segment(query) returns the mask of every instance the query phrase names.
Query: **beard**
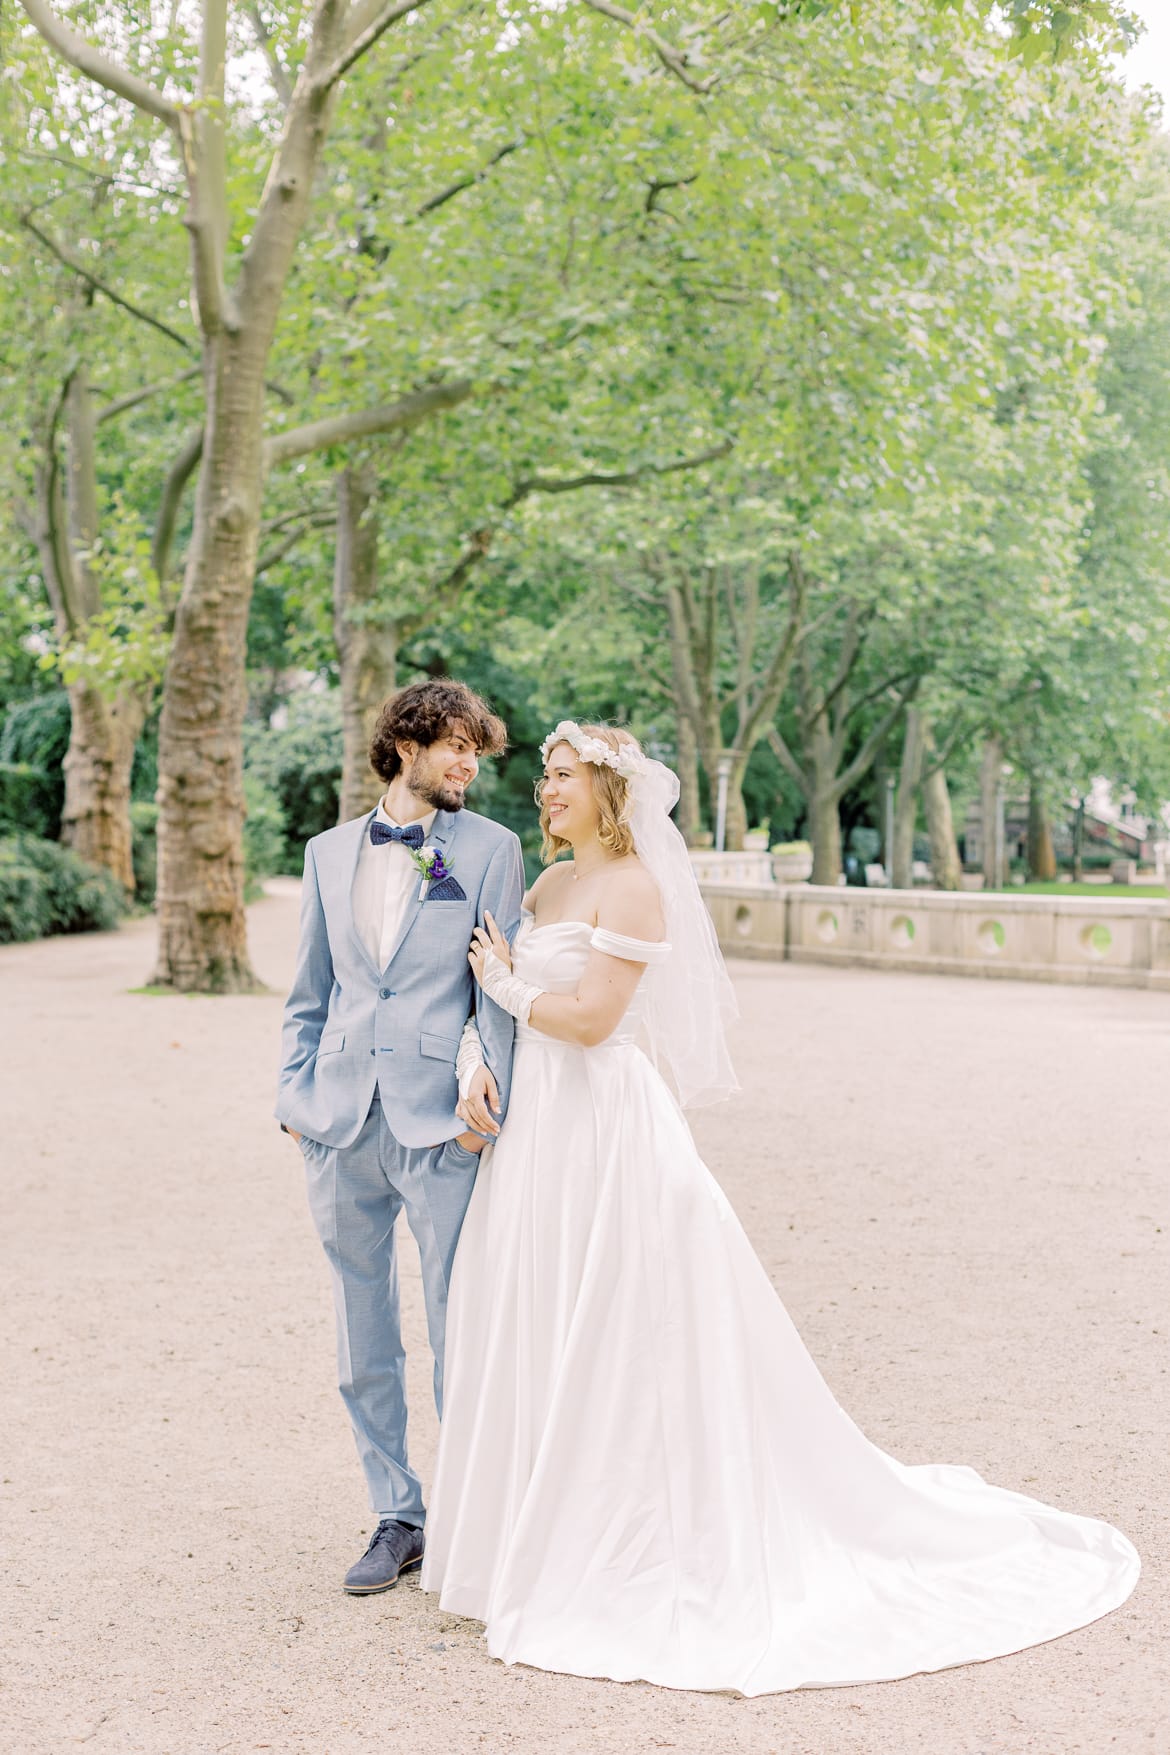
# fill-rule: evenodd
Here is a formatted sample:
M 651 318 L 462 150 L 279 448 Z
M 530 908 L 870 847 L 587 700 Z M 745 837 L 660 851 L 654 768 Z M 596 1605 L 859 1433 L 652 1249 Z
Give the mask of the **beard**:
M 453 813 L 460 811 L 465 804 L 465 789 L 450 784 L 441 772 L 433 772 L 421 756 L 416 756 L 407 776 L 407 784 L 411 793 L 432 809 L 440 809 Z

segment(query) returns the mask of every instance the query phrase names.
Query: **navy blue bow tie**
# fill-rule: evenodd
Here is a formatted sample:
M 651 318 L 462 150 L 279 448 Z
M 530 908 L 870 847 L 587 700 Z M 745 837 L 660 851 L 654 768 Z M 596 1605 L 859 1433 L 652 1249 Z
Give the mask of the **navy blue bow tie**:
M 404 828 L 385 824 L 374 817 L 369 824 L 369 836 L 372 843 L 376 846 L 391 842 L 399 842 L 412 849 L 420 849 L 424 842 L 424 832 L 422 826 L 416 823 Z

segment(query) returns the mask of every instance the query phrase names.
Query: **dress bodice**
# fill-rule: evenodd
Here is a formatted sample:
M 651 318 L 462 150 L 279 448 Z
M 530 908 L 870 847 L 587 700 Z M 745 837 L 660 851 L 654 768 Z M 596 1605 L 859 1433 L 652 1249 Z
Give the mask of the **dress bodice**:
M 537 926 L 531 913 L 525 910 L 513 947 L 513 967 L 517 976 L 549 993 L 568 994 L 577 991 L 592 948 L 628 960 L 652 964 L 664 961 L 672 949 L 668 943 L 643 941 L 610 932 L 585 921 L 569 920 Z M 602 1046 L 644 1043 L 645 980 L 643 976 L 622 1019 Z M 556 1040 L 525 1024 L 517 1024 L 516 1041 L 538 1040 L 547 1044 Z

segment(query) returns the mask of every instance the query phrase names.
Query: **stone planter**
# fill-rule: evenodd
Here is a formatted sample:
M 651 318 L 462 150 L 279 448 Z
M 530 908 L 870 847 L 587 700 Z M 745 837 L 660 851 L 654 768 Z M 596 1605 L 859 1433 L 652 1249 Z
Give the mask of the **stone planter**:
M 772 869 L 774 881 L 779 884 L 790 884 L 807 882 L 811 876 L 813 868 L 813 856 L 811 850 L 807 852 L 772 853 Z
M 743 851 L 766 851 L 768 847 L 768 833 L 766 829 L 755 829 L 746 831 L 743 837 Z

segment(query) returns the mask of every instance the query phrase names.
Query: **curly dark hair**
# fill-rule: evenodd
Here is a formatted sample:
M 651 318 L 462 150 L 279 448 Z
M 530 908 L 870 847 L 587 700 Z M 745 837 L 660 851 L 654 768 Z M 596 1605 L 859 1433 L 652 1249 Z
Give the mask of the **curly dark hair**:
M 394 779 L 403 765 L 395 744 L 400 741 L 412 741 L 425 748 L 456 728 L 463 730 L 480 755 L 499 755 L 507 746 L 506 726 L 479 695 L 459 681 L 443 678 L 410 684 L 387 699 L 379 714 L 370 746 L 370 763 L 376 774 L 387 783 Z

